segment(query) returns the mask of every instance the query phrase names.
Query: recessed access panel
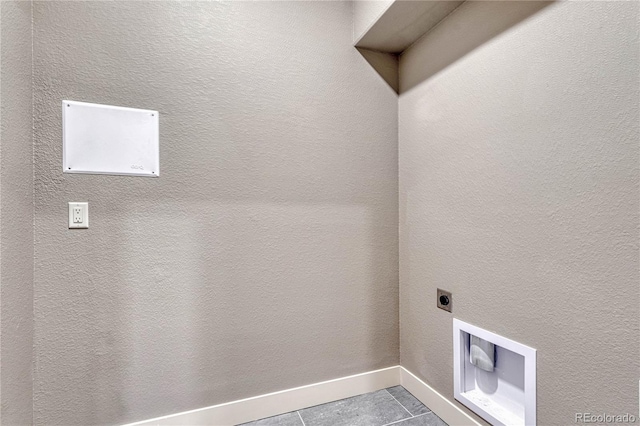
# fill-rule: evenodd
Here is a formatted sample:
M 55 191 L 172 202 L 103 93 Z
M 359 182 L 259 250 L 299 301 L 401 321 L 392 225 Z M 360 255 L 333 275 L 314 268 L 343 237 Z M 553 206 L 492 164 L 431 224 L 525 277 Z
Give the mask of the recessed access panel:
M 454 318 L 453 323 L 454 362 L 454 397 L 485 420 L 496 426 L 536 426 L 536 350 L 527 346 L 473 325 Z M 473 364 L 470 358 L 470 341 L 471 335 L 493 344 L 495 349 L 493 371 L 488 371 Z
M 77 173 L 123 175 L 155 177 L 159 177 L 159 116 L 157 111 L 96 104 L 72 101 L 62 101 L 63 121 L 63 172 L 68 173 Z

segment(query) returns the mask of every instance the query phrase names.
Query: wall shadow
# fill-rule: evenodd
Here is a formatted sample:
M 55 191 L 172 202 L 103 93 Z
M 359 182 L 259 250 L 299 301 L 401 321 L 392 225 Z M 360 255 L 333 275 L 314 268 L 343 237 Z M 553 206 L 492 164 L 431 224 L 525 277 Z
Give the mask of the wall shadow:
M 444 21 L 429 32 L 401 54 L 399 64 L 400 94 L 408 91 L 417 85 L 431 78 L 438 73 L 456 62 L 480 46 L 554 3 L 553 1 L 467 1 L 450 14 Z M 419 63 L 419 67 L 407 65 Z

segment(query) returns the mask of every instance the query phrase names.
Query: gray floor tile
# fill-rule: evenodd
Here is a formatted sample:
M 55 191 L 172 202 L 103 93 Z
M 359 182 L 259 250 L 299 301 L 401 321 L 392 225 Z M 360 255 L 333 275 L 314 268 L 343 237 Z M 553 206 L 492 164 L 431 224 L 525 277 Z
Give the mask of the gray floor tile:
M 297 412 L 288 413 L 272 417 L 262 419 L 252 422 L 246 423 L 237 426 L 304 426 Z
M 448 426 L 447 424 L 432 412 L 424 414 L 405 420 L 393 424 L 392 426 Z
M 398 385 L 387 389 L 388 392 L 414 416 L 430 412 L 431 410 L 423 404 L 402 386 Z
M 385 390 L 378 391 L 341 400 L 305 409 L 299 411 L 306 426 L 380 426 L 410 417 L 409 413 Z

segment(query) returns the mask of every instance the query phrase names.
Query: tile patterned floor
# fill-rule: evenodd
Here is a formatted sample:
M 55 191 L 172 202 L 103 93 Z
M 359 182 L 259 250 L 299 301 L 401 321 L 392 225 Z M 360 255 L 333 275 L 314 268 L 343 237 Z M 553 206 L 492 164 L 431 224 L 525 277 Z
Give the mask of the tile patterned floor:
M 300 410 L 244 424 L 240 426 L 389 426 L 446 426 L 448 425 L 433 413 L 402 386 L 396 386 L 390 388 Z

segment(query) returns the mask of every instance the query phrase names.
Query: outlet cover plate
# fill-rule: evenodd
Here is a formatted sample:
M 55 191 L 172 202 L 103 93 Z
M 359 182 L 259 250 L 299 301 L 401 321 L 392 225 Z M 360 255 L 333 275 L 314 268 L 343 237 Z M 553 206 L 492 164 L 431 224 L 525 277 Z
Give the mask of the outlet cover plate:
M 437 291 L 437 307 L 446 311 L 451 312 L 452 312 L 452 305 L 453 301 L 451 292 L 438 288 Z M 444 296 L 449 299 L 447 304 L 442 304 L 441 301 L 441 297 Z
M 68 213 L 69 229 L 86 229 L 89 227 L 88 212 L 88 202 L 69 202 L 68 207 L 69 215 Z

